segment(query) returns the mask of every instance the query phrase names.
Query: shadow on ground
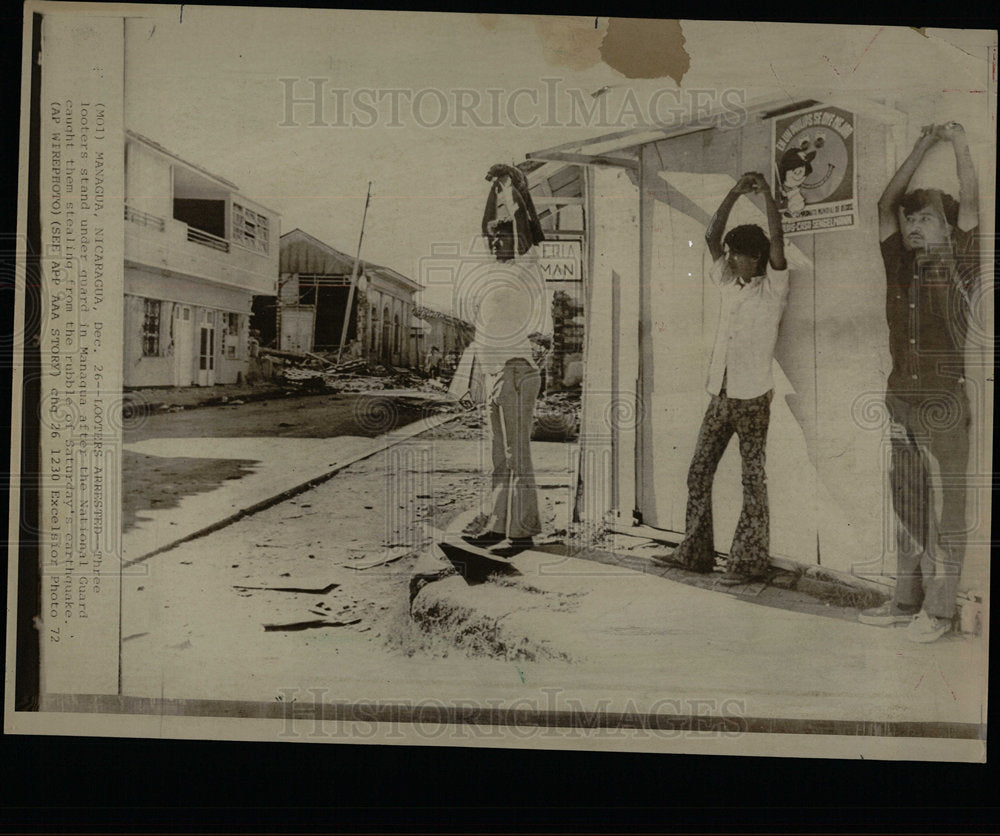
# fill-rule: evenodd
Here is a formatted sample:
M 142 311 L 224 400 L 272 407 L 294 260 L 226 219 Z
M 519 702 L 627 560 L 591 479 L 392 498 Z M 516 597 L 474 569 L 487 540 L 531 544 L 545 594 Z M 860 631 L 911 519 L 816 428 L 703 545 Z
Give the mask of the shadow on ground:
M 140 512 L 146 510 L 160 510 L 178 506 L 182 497 L 213 491 L 227 481 L 241 478 L 252 472 L 257 462 L 253 460 L 158 457 L 124 451 L 123 459 L 122 531 L 128 531 L 140 521 L 149 518 L 141 516 Z

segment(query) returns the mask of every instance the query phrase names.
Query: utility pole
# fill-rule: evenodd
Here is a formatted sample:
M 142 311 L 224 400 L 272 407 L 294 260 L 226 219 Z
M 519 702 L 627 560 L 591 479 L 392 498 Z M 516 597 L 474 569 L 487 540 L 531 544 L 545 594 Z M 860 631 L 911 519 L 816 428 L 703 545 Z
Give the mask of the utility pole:
M 344 316 L 342 330 L 336 362 L 340 364 L 345 343 L 352 311 L 356 287 L 359 279 L 360 257 L 367 213 L 370 201 L 372 181 L 369 181 L 367 195 L 363 215 L 357 250 L 348 297 L 347 305 Z

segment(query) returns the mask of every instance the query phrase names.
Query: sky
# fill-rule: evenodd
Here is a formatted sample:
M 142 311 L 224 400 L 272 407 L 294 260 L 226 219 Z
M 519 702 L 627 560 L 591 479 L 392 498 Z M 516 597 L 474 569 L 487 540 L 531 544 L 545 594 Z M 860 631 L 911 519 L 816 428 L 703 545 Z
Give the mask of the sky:
M 727 90 L 732 95 L 800 99 L 805 88 L 934 103 L 932 117 L 965 119 L 975 151 L 993 147 L 983 102 L 988 96 L 969 92 L 988 87 L 988 63 L 977 45 L 988 37 L 982 33 L 947 33 L 947 40 L 908 29 L 682 21 L 689 68 L 679 83 L 674 78 L 630 79 L 601 61 L 598 50 L 608 19 L 183 6 L 142 10 L 126 22 L 126 125 L 179 155 L 235 183 L 248 197 L 280 212 L 283 232 L 298 227 L 352 256 L 357 244 L 368 181 L 373 181 L 362 259 L 384 264 L 421 282 L 423 261 L 437 244 L 458 244 L 464 253 L 476 237 L 488 186 L 483 177 L 495 161 L 511 163 L 522 160 L 526 153 L 631 127 L 628 112 L 619 125 L 612 124 L 631 95 L 649 119 L 651 97 L 662 107 L 656 114 L 690 113 L 697 99 L 717 102 Z M 305 99 L 317 89 L 308 79 L 321 79 L 325 125 L 311 125 L 314 106 L 296 106 L 288 125 L 287 93 Z M 601 99 L 609 106 L 604 126 L 570 107 L 571 95 L 588 108 Z M 434 286 L 424 293 L 422 302 L 447 309 L 449 293 Z M 363 105 L 376 101 L 377 91 L 407 91 L 421 102 L 415 116 L 405 93 L 383 92 L 377 114 Z M 457 96 L 480 105 L 463 116 L 456 109 Z M 346 90 L 347 113 L 338 114 L 334 90 Z M 394 123 L 391 110 L 392 95 L 401 103 Z M 559 103 L 553 120 L 546 103 Z

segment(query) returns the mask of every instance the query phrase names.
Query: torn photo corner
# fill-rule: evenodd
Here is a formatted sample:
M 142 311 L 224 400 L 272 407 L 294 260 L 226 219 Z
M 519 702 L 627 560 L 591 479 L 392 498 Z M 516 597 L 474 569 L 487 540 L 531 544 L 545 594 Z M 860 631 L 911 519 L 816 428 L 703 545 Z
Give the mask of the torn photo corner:
M 38 2 L 25 6 L 18 232 L 5 240 L 16 283 L 11 487 L 5 730 L 14 734 L 154 736 L 981 762 L 985 761 L 992 475 L 997 32 L 878 26 Z M 503 223 L 520 247 L 492 248 L 483 229 Z

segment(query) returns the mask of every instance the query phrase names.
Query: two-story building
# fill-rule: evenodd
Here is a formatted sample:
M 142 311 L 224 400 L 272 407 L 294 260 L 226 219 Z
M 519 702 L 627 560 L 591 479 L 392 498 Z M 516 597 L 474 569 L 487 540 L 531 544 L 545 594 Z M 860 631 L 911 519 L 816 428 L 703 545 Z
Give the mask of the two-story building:
M 180 157 L 135 132 L 125 132 L 125 182 L 124 360 L 123 387 L 210 385 L 240 382 L 246 377 L 251 306 L 254 295 L 274 295 L 278 273 L 280 215 L 241 194 L 236 185 Z

